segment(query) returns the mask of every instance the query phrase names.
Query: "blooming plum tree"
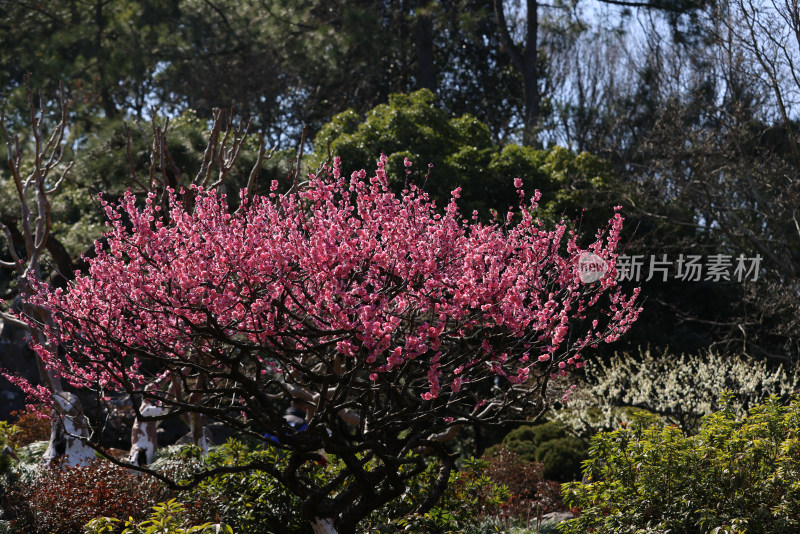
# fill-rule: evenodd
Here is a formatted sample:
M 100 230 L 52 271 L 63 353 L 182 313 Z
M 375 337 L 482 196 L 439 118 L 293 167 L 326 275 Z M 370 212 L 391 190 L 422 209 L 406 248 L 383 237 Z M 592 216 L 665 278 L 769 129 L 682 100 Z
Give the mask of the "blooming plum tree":
M 53 230 L 52 198 L 60 193 L 75 163 L 63 161 L 68 148 L 67 96 L 63 89 L 59 95 L 59 113 L 54 122 L 49 118 L 44 98 L 36 102 L 27 75 L 25 87 L 29 106 L 30 132 L 21 137 L 0 111 L 0 133 L 7 146 L 5 166 L 8 176 L 6 185 L 13 186 L 17 215 L 5 214 L 0 222 L 0 239 L 8 248 L 8 256 L 0 260 L 0 267 L 13 273 L 16 282 L 0 301 L 0 321 L 24 328 L 37 344 L 47 344 L 48 340 L 39 326 L 51 322 L 48 310 L 37 306 L 32 300 L 22 298 L 22 312 L 30 321 L 22 321 L 13 310 L 14 296 L 29 297 L 37 283 L 49 269 L 51 278 L 70 277 L 74 267 L 72 258 Z M 64 389 L 62 381 L 53 368 L 37 356 L 36 361 L 40 377 L 36 397 L 50 397 L 55 407 L 50 442 L 42 462 L 47 463 L 61 456 L 67 456 L 67 463 L 73 465 L 95 458 L 95 452 L 85 444 L 91 432 L 78 396 Z M 179 169 L 170 151 L 167 140 L 169 120 L 160 121 L 153 117 L 151 138 L 142 130 L 149 157 L 145 175 L 137 175 L 128 126 L 126 144 L 131 183 L 139 194 L 150 194 L 159 202 L 167 203 L 167 187 L 172 186 L 180 188 L 190 177 Z M 190 182 L 195 185 L 214 189 L 223 184 L 234 168 L 251 124 L 234 125 L 232 112 L 216 109 L 213 116 L 199 172 Z M 153 460 L 157 441 L 156 422 L 137 420 L 133 428 L 131 458 Z M 259 134 L 254 164 L 247 180 L 248 188 L 253 188 L 263 162 L 271 158 L 273 152 L 267 153 L 263 134 Z M 195 443 L 201 446 L 205 443 L 202 417 L 187 417 Z M 32 389 L 30 383 L 6 369 L 0 369 L 0 375 L 25 390 Z M 161 407 L 145 403 L 136 413 L 162 413 Z M 172 382 L 169 389 L 174 395 L 178 382 Z M 5 181 L 0 172 L 0 186 Z
M 624 217 L 617 212 L 585 250 L 563 224 L 548 230 L 534 216 L 539 193 L 528 199 L 516 181 L 521 206 L 490 225 L 459 213 L 457 188 L 443 211 L 414 185 L 395 195 L 388 185 L 383 156 L 373 177 L 362 171 L 344 177 L 336 160 L 301 188 L 281 194 L 275 181 L 268 196 L 251 196 L 243 189 L 239 208 L 231 213 L 225 195 L 195 186 L 193 190 L 171 191 L 167 209 L 152 194 L 141 207 L 130 193 L 117 204 L 103 202 L 111 228 L 85 273 L 79 273 L 64 291 L 41 285 L 29 302 L 50 311 L 52 323 L 35 325 L 47 333 L 50 344 L 39 343 L 35 349 L 47 366 L 73 386 L 140 396 L 154 409 L 138 416 L 143 422 L 182 414 L 220 421 L 238 431 L 287 450 L 286 468 L 256 461 L 230 470 L 259 469 L 270 473 L 303 502 L 302 513 L 318 532 L 353 532 L 361 519 L 404 492 L 409 480 L 426 468 L 426 455 L 437 460 L 442 470 L 419 511 L 431 507 L 445 487 L 455 458 L 446 441 L 464 424 L 496 424 L 523 419 L 552 399 L 551 379 L 579 367 L 593 346 L 618 339 L 638 317 L 637 290 L 625 295 L 616 284 L 616 250 Z M 607 261 L 609 272 L 593 283 L 581 283 L 576 259 L 587 250 Z M 305 465 L 323 460 L 323 451 L 340 458 L 345 467 L 329 481 L 309 477 Z M 288 399 L 301 399 L 308 408 L 305 430 L 294 430 L 281 415 Z M 197 472 L 192 480 L 195 484 L 212 472 Z M 187 193 L 194 197 L 190 207 L 179 199 Z M 351 433 L 343 433 L 340 418 L 350 424 Z

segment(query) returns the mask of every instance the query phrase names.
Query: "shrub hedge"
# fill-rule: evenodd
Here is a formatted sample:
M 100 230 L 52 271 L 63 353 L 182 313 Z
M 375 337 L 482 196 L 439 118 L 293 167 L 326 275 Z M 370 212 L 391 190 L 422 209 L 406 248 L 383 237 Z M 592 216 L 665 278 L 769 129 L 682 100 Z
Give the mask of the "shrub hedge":
M 800 531 L 800 400 L 793 400 L 786 406 L 775 396 L 754 407 L 743 417 L 737 417 L 732 393 L 726 391 L 720 401 L 721 410 L 704 418 L 697 434 L 688 436 L 676 426 L 665 424 L 652 415 L 638 415 L 631 424 L 612 432 L 599 434 L 593 438 L 584 472 L 589 481 L 564 485 L 563 496 L 567 504 L 581 509 L 581 516 L 560 526 L 563 534 L 669 532 L 673 534 L 793 533 Z

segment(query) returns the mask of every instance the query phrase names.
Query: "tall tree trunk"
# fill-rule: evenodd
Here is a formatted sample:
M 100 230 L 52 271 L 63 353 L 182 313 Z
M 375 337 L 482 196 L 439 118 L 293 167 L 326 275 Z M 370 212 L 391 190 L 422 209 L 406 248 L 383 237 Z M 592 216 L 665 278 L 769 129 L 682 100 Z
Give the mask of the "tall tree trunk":
M 211 439 L 210 434 L 207 428 L 208 418 L 203 414 L 195 413 L 188 414 L 191 435 L 193 444 L 201 450 L 203 454 L 207 453 L 211 445 Z M 205 374 L 200 374 L 195 386 L 199 391 L 193 391 L 189 397 L 189 403 L 195 405 L 201 402 L 202 394 L 199 392 L 206 388 L 207 384 L 207 380 Z
M 52 425 L 50 441 L 47 449 L 40 461 L 41 465 L 47 465 L 57 458 L 64 457 L 66 465 L 74 466 L 95 459 L 95 451 L 82 440 L 90 438 L 88 428 L 81 404 L 75 394 L 62 391 L 58 391 L 53 396 L 54 409 L 52 413 Z
M 95 458 L 94 450 L 82 440 L 89 438 L 89 428 L 79 399 L 75 394 L 64 391 L 60 378 L 55 375 L 53 371 L 47 368 L 40 357 L 36 355 L 36 360 L 42 385 L 50 391 L 53 401 L 53 409 L 51 413 L 51 434 L 47 449 L 39 462 L 45 466 L 58 458 L 65 456 L 67 465 L 76 465 Z M 48 313 L 40 308 L 27 304 L 23 304 L 23 312 L 26 316 L 35 318 L 43 323 L 51 321 Z M 39 330 L 33 330 L 30 335 L 34 342 L 46 346 L 48 341 L 45 335 Z
M 436 92 L 436 71 L 434 61 L 433 36 L 433 22 L 432 15 L 428 12 L 424 12 L 417 15 L 416 28 L 417 74 L 417 88 L 426 88 L 432 91 Z
M 140 466 L 150 464 L 155 460 L 158 447 L 157 431 L 160 421 L 141 421 L 138 416 L 134 422 L 131 432 L 131 448 L 126 461 Z M 168 411 L 162 407 L 156 406 L 147 399 L 143 399 L 139 412 L 144 417 L 158 417 L 163 415 Z
M 207 418 L 201 414 L 194 413 L 189 415 L 189 423 L 193 444 L 201 450 L 203 454 L 207 453 L 211 445 L 211 437 L 207 425 Z
M 522 76 L 524 94 L 523 143 L 530 146 L 538 144 L 537 127 L 540 111 L 540 101 L 538 69 L 538 0 L 526 0 L 527 12 L 524 50 L 520 48 L 512 39 L 506 19 L 502 0 L 494 0 L 494 9 L 499 31 L 505 48 L 509 55 L 512 63 Z
M 540 110 L 540 97 L 538 83 L 538 0 L 527 0 L 526 44 L 523 71 L 525 102 L 525 128 L 523 141 L 525 145 L 533 145 L 537 143 L 537 126 Z
M 314 534 L 337 534 L 337 531 L 334 525 L 333 519 L 329 518 L 318 518 L 311 524 Z
M 96 55 L 99 90 L 101 101 L 101 105 L 107 118 L 115 118 L 120 114 L 113 101 L 106 76 L 104 51 L 102 38 L 106 25 L 106 17 L 102 11 L 108 0 L 97 0 L 95 4 L 95 20 L 96 30 L 94 38 L 97 56 Z

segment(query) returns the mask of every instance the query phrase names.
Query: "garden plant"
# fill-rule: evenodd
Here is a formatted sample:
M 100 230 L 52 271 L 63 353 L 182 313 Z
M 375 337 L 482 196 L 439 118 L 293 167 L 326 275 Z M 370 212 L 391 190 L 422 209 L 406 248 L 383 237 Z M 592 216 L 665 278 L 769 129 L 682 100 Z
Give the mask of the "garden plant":
M 787 405 L 772 397 L 752 408 L 745 417 L 737 417 L 732 392 L 726 392 L 720 400 L 720 410 L 704 418 L 697 434 L 687 436 L 676 425 L 665 425 L 652 415 L 642 414 L 629 425 L 609 433 L 601 433 L 593 438 L 589 459 L 584 465 L 586 481 L 568 484 L 563 487 L 564 500 L 570 505 L 580 508 L 579 517 L 566 523 L 561 532 L 571 534 L 590 532 L 616 534 L 651 532 L 722 534 L 792 533 L 800 529 L 800 401 L 794 400 Z
M 285 469 L 260 461 L 195 473 L 188 483 L 197 484 L 210 474 L 261 468 L 302 500 L 301 515 L 319 531 L 352 532 L 358 522 L 405 491 L 407 481 L 427 468 L 425 457 L 437 458 L 440 471 L 417 511 L 430 510 L 447 485 L 455 459 L 447 444 L 463 425 L 519 421 L 542 413 L 553 395 L 552 380 L 580 366 L 593 346 L 618 339 L 637 317 L 636 291 L 627 296 L 616 286 L 614 260 L 623 218 L 618 212 L 587 248 L 610 266 L 607 274 L 592 283 L 582 283 L 576 258 L 585 251 L 563 223 L 548 231 L 534 216 L 539 193 L 529 198 L 519 189 L 520 207 L 490 225 L 465 219 L 457 207 L 458 188 L 442 212 L 414 185 L 397 195 L 389 189 L 382 157 L 372 178 L 362 171 L 345 178 L 337 162 L 299 188 L 254 197 L 242 190 L 237 211 L 231 211 L 225 195 L 198 187 L 167 191 L 167 209 L 151 193 L 141 208 L 130 193 L 117 205 L 103 201 L 112 228 L 87 269 L 63 290 L 30 280 L 38 292 L 30 302 L 52 313 L 52 326 L 27 317 L 33 327 L 43 329 L 52 345 L 35 345 L 40 358 L 67 383 L 104 394 L 115 390 L 143 397 L 143 405 L 159 407 L 137 416 L 145 422 L 179 414 L 219 421 L 254 439 L 269 434 L 291 456 Z M 335 454 L 347 467 L 324 485 L 304 476 L 303 466 L 325 460 L 325 453 Z M 291 398 L 307 403 L 308 425 L 301 433 L 292 429 L 282 417 L 282 406 Z M 53 403 L 46 390 L 27 389 L 43 403 Z M 340 419 L 351 426 L 353 434 L 342 433 Z M 151 474 L 176 487 L 163 473 Z

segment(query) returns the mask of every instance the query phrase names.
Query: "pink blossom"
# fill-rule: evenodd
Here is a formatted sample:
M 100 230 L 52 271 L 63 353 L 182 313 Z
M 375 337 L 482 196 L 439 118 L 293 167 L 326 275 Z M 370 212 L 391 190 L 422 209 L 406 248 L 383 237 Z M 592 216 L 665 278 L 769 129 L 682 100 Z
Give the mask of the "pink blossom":
M 554 362 L 565 375 L 568 363 L 583 367 L 578 351 L 621 337 L 639 316 L 638 290 L 624 295 L 612 275 L 590 287 L 575 279 L 572 258 L 582 250 L 564 222 L 549 229 L 531 211 L 541 195 L 521 200 L 511 219 L 489 224 L 466 219 L 458 210 L 459 187 L 453 191 L 451 202 L 442 210 L 421 190 L 411 184 L 399 197 L 391 189 L 386 172 L 386 155 L 382 155 L 372 178 L 361 170 L 346 178 L 337 159 L 331 169 L 309 178 L 308 187 L 280 195 L 274 182 L 269 196 L 254 196 L 233 212 L 224 195 L 194 187 L 190 209 L 170 190 L 164 214 L 157 196 L 140 206 L 131 192 L 115 204 L 101 201 L 110 223 L 104 245 L 98 243 L 87 273 L 78 273 L 67 289 L 55 291 L 40 282 L 30 302 L 51 310 L 55 325 L 47 330 L 49 344 L 33 346 L 48 367 L 76 388 L 104 384 L 111 391 L 155 381 L 145 369 L 155 361 L 163 374 L 179 376 L 187 362 L 196 369 L 209 365 L 221 388 L 239 372 L 239 348 L 246 347 L 257 368 L 272 371 L 247 377 L 263 384 L 279 373 L 322 396 L 343 376 L 383 403 L 389 387 L 402 387 L 415 401 L 485 395 L 482 385 L 498 378 L 507 387 L 521 387 L 540 373 L 552 371 L 549 365 L 531 367 L 529 354 L 539 354 L 538 362 Z M 589 249 L 613 263 L 624 217 L 617 212 Z M 46 394 L 18 379 L 32 398 L 44 398 Z M 132 354 L 149 364 L 134 363 L 122 373 L 122 363 L 130 363 Z M 579 318 L 589 320 L 594 327 L 578 330 Z M 597 331 L 597 318 L 603 318 L 604 330 Z
M 460 378 L 454 378 L 451 385 L 451 388 L 454 393 L 458 393 L 460 391 L 462 384 L 462 379 Z

